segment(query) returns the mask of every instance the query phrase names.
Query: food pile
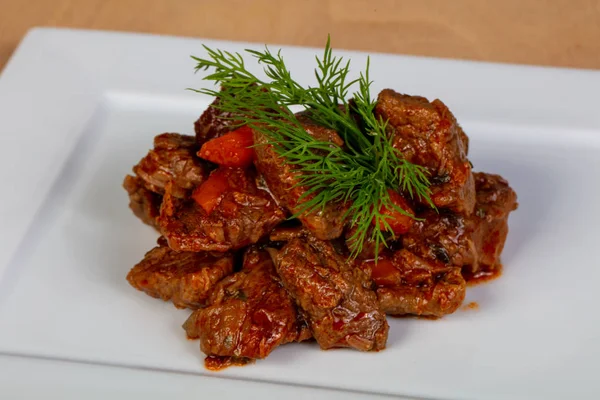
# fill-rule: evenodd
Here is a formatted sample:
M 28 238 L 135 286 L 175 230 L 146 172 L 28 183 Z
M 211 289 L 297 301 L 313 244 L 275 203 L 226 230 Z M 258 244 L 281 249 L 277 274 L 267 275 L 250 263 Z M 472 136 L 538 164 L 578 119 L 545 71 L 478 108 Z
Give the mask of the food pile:
M 209 50 L 210 60 L 199 59 L 199 69 L 215 68 L 216 72 L 206 78 L 222 85 L 221 91 L 202 90 L 217 97 L 195 123 L 195 137 L 166 132 L 155 137 L 154 146 L 124 180 L 133 213 L 160 233 L 158 242 L 126 276 L 131 285 L 149 295 L 193 311 L 183 326 L 189 338 L 199 339 L 208 369 L 216 369 L 267 357 L 278 345 L 314 339 L 322 349 L 348 347 L 367 352 L 385 349 L 389 326 L 385 314 L 439 317 L 455 312 L 464 300 L 467 283 L 499 273 L 500 257 L 508 231 L 508 214 L 517 208 L 516 194 L 501 176 L 473 171 L 468 159 L 469 139 L 444 103 L 385 89 L 372 101 L 368 96 L 368 71 L 357 81 L 361 89 L 346 101 L 347 84 L 340 77 L 345 64 L 336 63 L 328 44 L 318 70 L 319 90 L 294 88 L 283 64 L 268 51 L 250 53 L 276 72 L 267 74 L 271 81 L 263 82 L 233 63 L 238 55 Z M 304 105 L 306 110 L 292 114 L 289 105 Z

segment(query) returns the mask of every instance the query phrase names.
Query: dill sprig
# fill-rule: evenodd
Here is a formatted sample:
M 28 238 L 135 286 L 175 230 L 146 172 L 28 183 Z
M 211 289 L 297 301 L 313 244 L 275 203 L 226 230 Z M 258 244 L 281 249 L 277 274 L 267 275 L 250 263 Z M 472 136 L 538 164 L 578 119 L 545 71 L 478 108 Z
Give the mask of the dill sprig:
M 273 54 L 267 46 L 264 51 L 244 50 L 261 64 L 267 79 L 263 80 L 247 70 L 242 54 L 212 49 L 204 46 L 209 58 L 192 57 L 197 63 L 196 70 L 215 70 L 203 79 L 221 85 L 221 90 L 205 88 L 194 91 L 219 98 L 217 108 L 224 112 L 234 113 L 241 124 L 248 125 L 266 136 L 277 153 L 301 172 L 299 184 L 309 189 L 302 196 L 300 214 L 324 208 L 330 202 L 346 202 L 350 204 L 345 216 L 351 227 L 356 227 L 350 241 L 350 249 L 353 257 L 360 253 L 369 232 L 377 247 L 388 239 L 385 231 L 393 232 L 387 220 L 391 217 L 382 213 L 384 209 L 394 209 L 405 215 L 414 216 L 392 203 L 387 189 L 401 190 L 412 198 L 422 198 L 432 205 L 427 174 L 424 168 L 409 162 L 394 148 L 386 131 L 387 121 L 377 118 L 374 112 L 376 102 L 370 97 L 369 58 L 364 72 L 356 79 L 349 80 L 350 62 L 334 56 L 328 38 L 322 58 L 316 57 L 315 75 L 318 86 L 304 87 L 294 80 L 279 51 Z M 306 115 L 317 124 L 336 130 L 344 140 L 344 147 L 325 141 L 315 139 L 308 134 L 291 110 L 292 106 L 299 106 L 307 111 Z M 348 100 L 348 95 L 355 86 L 357 91 L 352 92 L 352 100 Z

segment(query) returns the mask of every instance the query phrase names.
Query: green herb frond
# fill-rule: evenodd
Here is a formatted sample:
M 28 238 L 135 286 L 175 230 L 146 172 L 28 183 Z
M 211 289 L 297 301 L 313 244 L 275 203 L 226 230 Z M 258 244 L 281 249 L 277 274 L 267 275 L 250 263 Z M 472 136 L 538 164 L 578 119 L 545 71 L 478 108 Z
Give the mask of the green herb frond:
M 266 136 L 277 153 L 301 172 L 299 185 L 308 188 L 301 198 L 301 214 L 323 209 L 329 202 L 345 202 L 350 204 L 345 216 L 355 231 L 350 239 L 352 256 L 360 254 L 364 242 L 368 239 L 385 244 L 391 228 L 388 221 L 390 217 L 382 212 L 384 208 L 396 210 L 407 215 L 406 211 L 393 204 L 388 193 L 388 189 L 401 190 L 412 198 L 424 199 L 431 204 L 428 176 L 424 168 L 409 162 L 393 147 L 387 131 L 387 122 L 377 117 L 375 111 L 376 102 L 370 95 L 371 81 L 369 75 L 370 59 L 367 60 L 366 68 L 357 79 L 349 80 L 350 62 L 333 55 L 329 37 L 322 57 L 316 57 L 315 75 L 317 87 L 304 87 L 294 80 L 284 61 L 281 51 L 273 54 L 267 46 L 263 51 L 245 50 L 262 65 L 266 79 L 261 79 L 247 69 L 242 54 L 210 49 L 204 45 L 208 58 L 191 57 L 197 62 L 196 70 L 213 70 L 203 79 L 222 86 L 220 90 L 204 88 L 194 91 L 219 98 L 218 108 L 224 112 L 234 113 L 241 124 L 248 125 Z M 291 110 L 291 106 L 299 106 L 307 111 L 306 115 L 317 124 L 336 130 L 344 141 L 343 147 L 330 142 L 315 139 L 308 134 Z M 352 93 L 352 101 L 347 100 L 350 92 L 357 86 L 357 90 Z

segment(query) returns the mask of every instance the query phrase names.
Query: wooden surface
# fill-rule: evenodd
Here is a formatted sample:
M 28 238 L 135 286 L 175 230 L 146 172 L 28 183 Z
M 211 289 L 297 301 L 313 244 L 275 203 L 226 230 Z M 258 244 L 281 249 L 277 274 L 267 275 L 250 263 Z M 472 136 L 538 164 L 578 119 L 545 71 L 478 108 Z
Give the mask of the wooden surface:
M 0 70 L 28 29 L 35 26 L 55 26 L 114 30 L 287 44 L 322 46 L 328 32 L 332 35 L 334 46 L 340 48 L 504 62 L 589 68 L 600 68 L 600 0 L 295 0 L 43 0 L 0 0 Z

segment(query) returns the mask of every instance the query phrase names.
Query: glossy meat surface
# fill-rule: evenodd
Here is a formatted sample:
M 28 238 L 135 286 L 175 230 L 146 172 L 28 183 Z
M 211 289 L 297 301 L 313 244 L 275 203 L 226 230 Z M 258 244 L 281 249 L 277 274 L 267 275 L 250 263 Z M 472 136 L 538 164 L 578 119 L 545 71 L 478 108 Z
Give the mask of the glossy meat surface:
M 123 185 L 129 196 L 129 206 L 133 213 L 144 223 L 157 228 L 158 226 L 157 219 L 160 212 L 160 206 L 162 202 L 162 196 L 145 188 L 142 181 L 138 178 L 130 175 L 127 175 L 124 180 Z
M 167 239 L 170 247 L 179 251 L 227 251 L 231 249 L 238 249 L 257 242 L 271 231 L 274 227 L 285 219 L 285 214 L 277 205 L 269 193 L 256 187 L 256 176 L 253 171 L 233 168 L 225 169 L 228 178 L 229 188 L 213 211 L 209 215 L 192 199 L 181 200 L 172 195 L 168 186 L 166 191 L 158 220 L 161 232 Z
M 376 115 L 387 121 L 393 140 L 393 146 L 398 149 L 408 161 L 426 167 L 431 177 L 431 197 L 436 207 L 450 209 L 455 212 L 467 215 L 472 214 L 475 203 L 475 188 L 470 164 L 467 158 L 468 146 L 468 138 L 448 108 L 440 100 L 429 101 L 424 97 L 404 95 L 386 88 L 379 94 L 375 111 Z
M 323 349 L 338 347 L 349 347 L 364 351 L 381 350 L 385 348 L 389 328 L 384 313 L 380 311 L 375 293 L 368 288 L 369 283 L 366 275 L 343 257 L 337 254 L 331 243 L 310 238 L 304 239 L 295 238 L 288 242 L 274 257 L 277 271 L 285 287 L 296 302 L 305 317 L 316 340 Z
M 194 137 L 171 133 L 165 133 L 156 136 L 154 140 L 154 147 L 133 169 L 134 173 L 143 181 L 146 188 L 155 193 L 164 194 L 167 183 L 172 183 L 171 193 L 174 197 L 181 198 L 188 196 L 195 187 L 204 181 L 209 171 L 208 165 L 195 155 L 198 149 Z
M 477 226 L 473 240 L 477 249 L 477 259 L 475 263 L 463 266 L 463 274 L 468 277 L 477 279 L 478 275 L 493 271 L 497 268 L 501 267 L 500 258 L 508 233 L 508 215 L 518 208 L 517 195 L 505 179 L 498 175 L 482 173 L 474 173 L 477 195 L 476 212 L 470 218 Z
M 295 304 L 282 286 L 275 272 L 271 258 L 266 251 L 251 247 L 246 251 L 242 270 L 226 278 L 217 284 L 211 293 L 206 307 L 195 311 L 183 325 L 189 338 L 200 338 L 200 349 L 208 356 L 214 356 L 259 359 L 266 358 L 277 346 L 291 342 L 310 339 L 310 332 L 303 320 L 299 317 Z
M 502 177 L 492 174 L 474 173 L 477 190 L 477 202 L 475 212 L 467 217 L 444 211 L 437 213 L 432 210 L 428 210 L 418 215 L 422 220 L 416 221 L 411 231 L 403 237 L 403 244 L 405 248 L 423 258 L 461 267 L 466 274 L 476 274 L 481 271 L 490 271 L 500 266 L 500 256 L 508 231 L 508 219 L 509 213 L 517 208 L 516 194 Z
M 149 295 L 166 301 L 171 300 L 177 308 L 190 308 L 195 309 L 204 305 L 210 291 L 216 283 L 233 272 L 233 255 L 228 253 L 184 252 L 177 252 L 166 246 L 166 241 L 161 237 L 158 246 L 147 252 L 143 260 L 134 267 L 127 276 L 127 280 L 135 288 L 144 292 Z
M 362 263 L 361 268 L 370 275 L 377 287 L 376 291 L 380 306 L 383 312 L 392 315 L 409 315 L 439 317 L 452 313 L 462 304 L 466 291 L 466 283 L 461 274 L 461 268 L 422 259 L 407 250 L 402 249 L 390 256 L 382 256 L 376 265 L 373 261 Z
M 218 110 L 218 106 L 220 101 L 217 97 L 206 110 L 202 114 L 194 124 L 195 135 L 196 142 L 198 146 L 202 146 L 207 141 L 220 136 L 235 129 L 239 122 L 234 119 L 235 115 Z
M 297 214 L 301 209 L 302 202 L 311 199 L 310 195 L 301 201 L 301 196 L 307 191 L 307 187 L 298 185 L 300 173 L 293 165 L 286 163 L 284 159 L 277 154 L 273 146 L 268 143 L 268 138 L 255 130 L 254 135 L 256 157 L 255 164 L 265 181 L 269 189 L 281 206 L 285 208 L 292 214 Z M 303 225 L 318 238 L 324 240 L 334 239 L 341 236 L 345 223 L 343 216 L 347 209 L 346 205 L 339 203 L 329 202 L 324 209 L 303 214 L 299 218 Z M 310 135 L 324 141 L 330 141 L 339 145 L 344 144 L 335 131 L 317 125 L 311 122 L 304 117 L 300 117 L 304 127 Z

